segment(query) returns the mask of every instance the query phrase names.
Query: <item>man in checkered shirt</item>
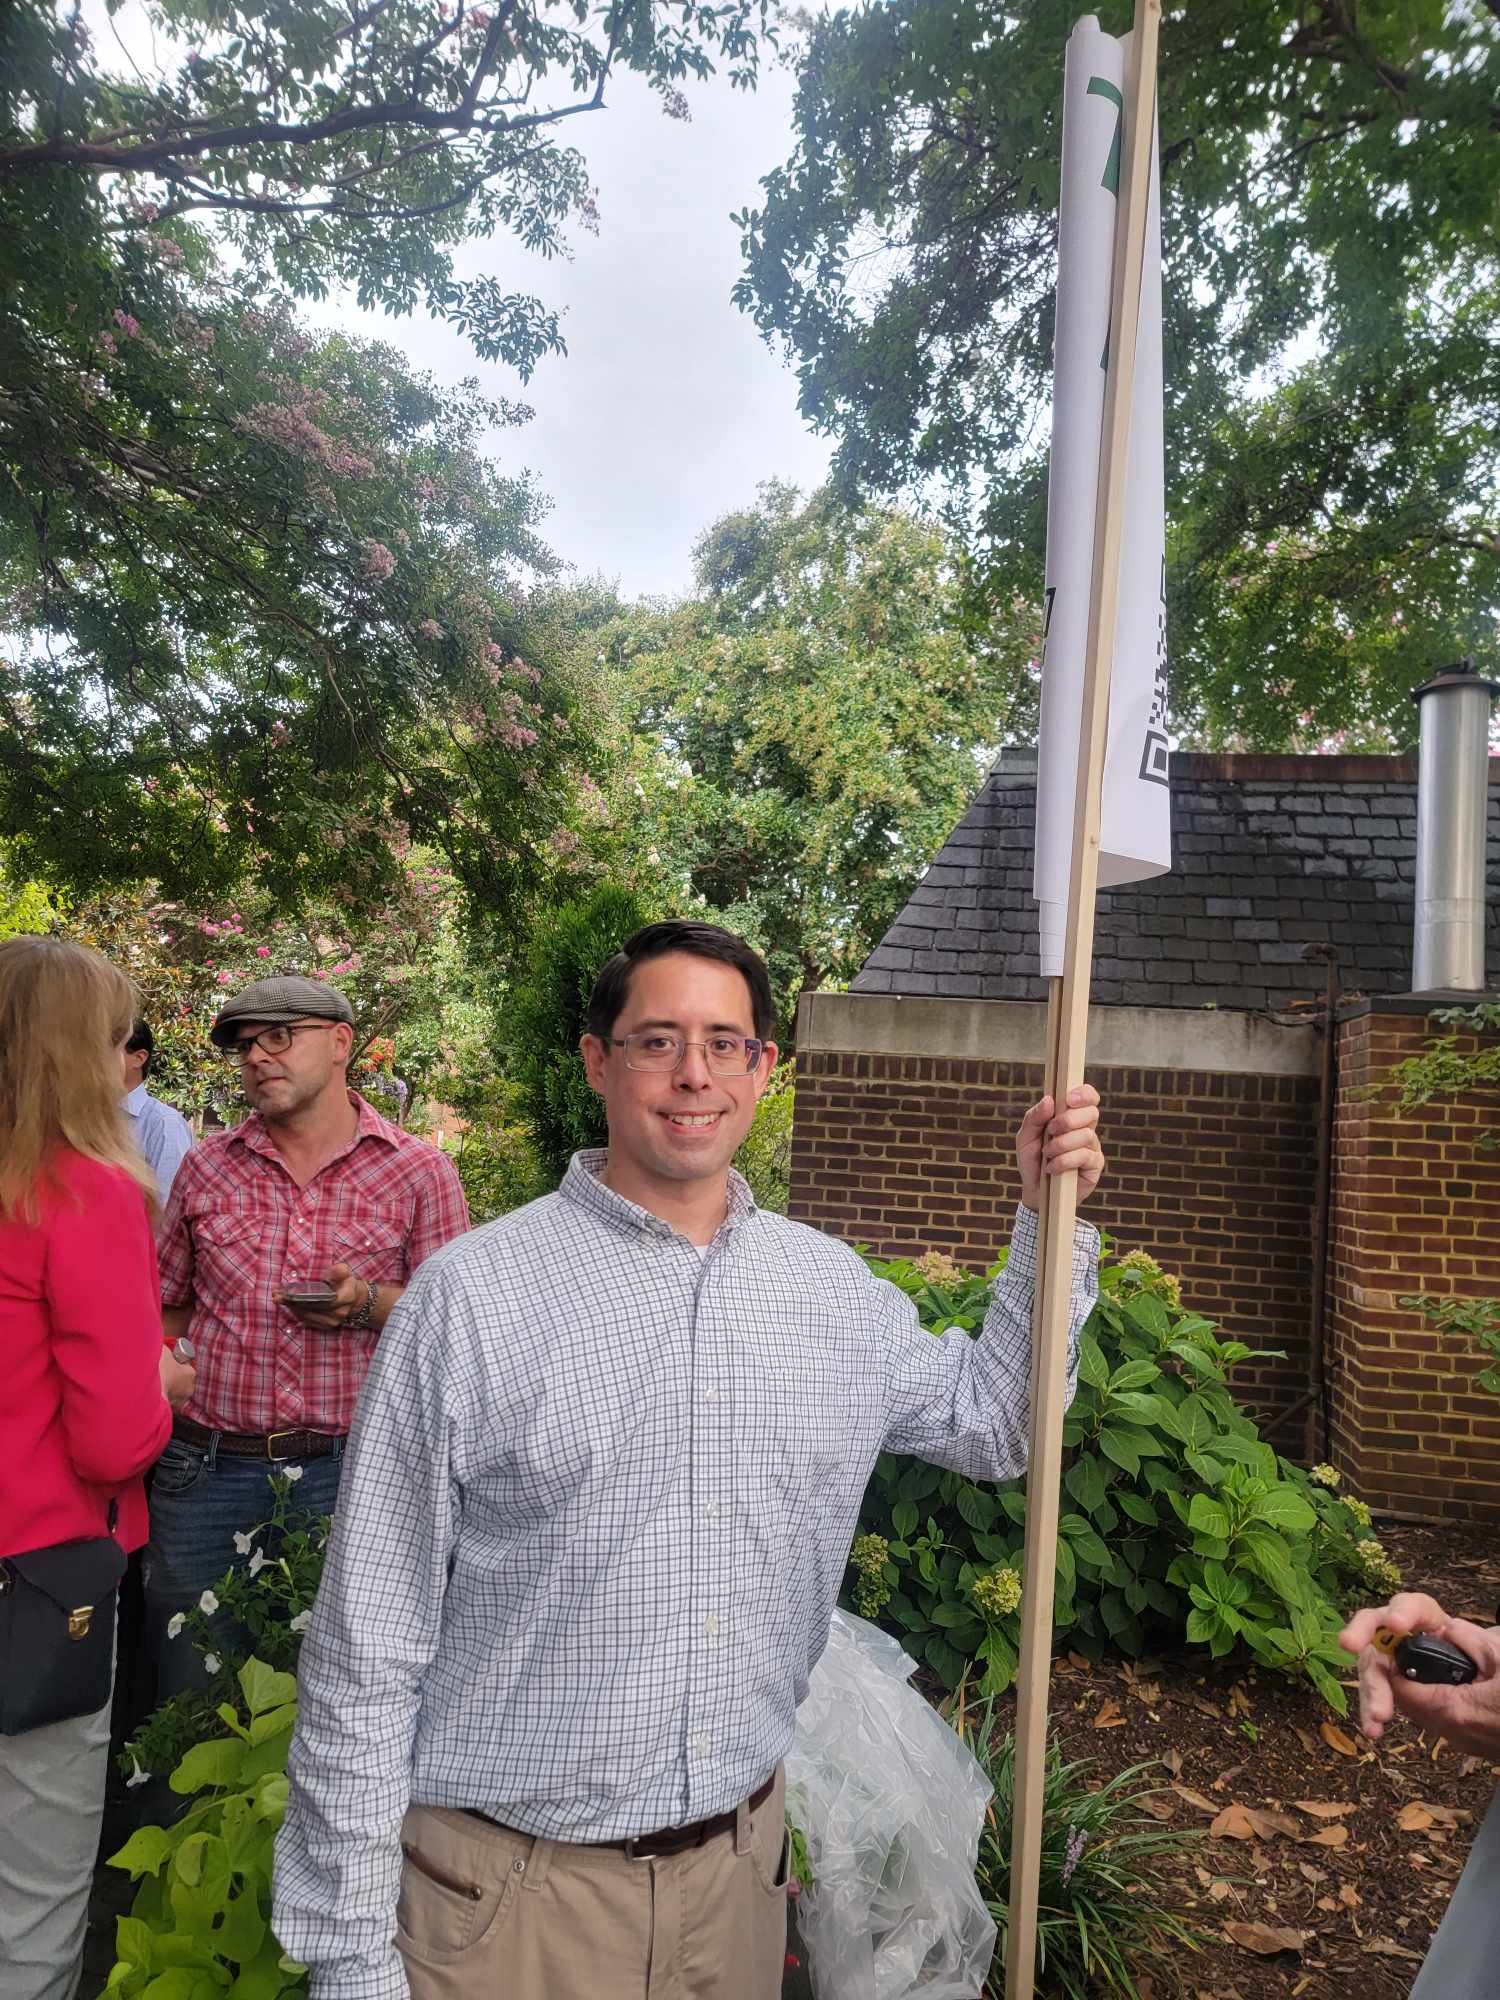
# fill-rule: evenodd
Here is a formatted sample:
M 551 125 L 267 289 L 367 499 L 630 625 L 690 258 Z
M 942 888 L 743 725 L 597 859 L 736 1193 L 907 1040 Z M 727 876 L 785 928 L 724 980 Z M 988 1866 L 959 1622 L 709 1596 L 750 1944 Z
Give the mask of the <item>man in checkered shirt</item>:
M 193 1148 L 176 1175 L 158 1240 L 166 1339 L 191 1341 L 197 1376 L 154 1475 L 144 1572 L 149 1633 L 162 1697 L 205 1680 L 203 1660 L 181 1629 L 183 1614 L 250 1552 L 251 1535 L 272 1511 L 268 1474 L 291 1475 L 300 1505 L 315 1514 L 332 1512 L 356 1399 L 387 1318 L 416 1267 L 469 1226 L 465 1200 L 454 1166 L 439 1150 L 386 1122 L 346 1081 L 354 1034 L 352 1007 L 343 993 L 311 978 L 270 977 L 225 1000 L 209 1035 L 233 1063 L 253 1110 L 242 1124 Z M 300 1305 L 286 1294 L 311 1281 L 330 1288 L 322 1306 Z
M 474 1233 L 426 1263 L 391 1320 L 362 1395 L 327 1567 L 301 1660 L 289 1803 L 277 1848 L 274 1930 L 290 1956 L 310 1965 L 316 2000 L 772 2000 L 781 1984 L 787 1925 L 781 1763 L 842 1582 L 861 1498 L 880 1450 L 922 1454 L 979 1479 L 1011 1477 L 1026 1464 L 1035 1209 L 1044 1172 L 1077 1171 L 1081 1197 L 1098 1182 L 1097 1093 L 1083 1087 L 1056 1116 L 1046 1099 L 1025 1117 L 1017 1145 L 1024 1203 L 981 1339 L 923 1332 L 910 1302 L 843 1245 L 758 1207 L 730 1163 L 775 1065 L 766 967 L 740 939 L 708 925 L 670 922 L 639 931 L 599 974 L 580 1048 L 607 1115 L 608 1150 L 575 1155 L 560 1190 Z M 1069 1337 L 1075 1342 L 1096 1294 L 1097 1232 L 1078 1226 Z

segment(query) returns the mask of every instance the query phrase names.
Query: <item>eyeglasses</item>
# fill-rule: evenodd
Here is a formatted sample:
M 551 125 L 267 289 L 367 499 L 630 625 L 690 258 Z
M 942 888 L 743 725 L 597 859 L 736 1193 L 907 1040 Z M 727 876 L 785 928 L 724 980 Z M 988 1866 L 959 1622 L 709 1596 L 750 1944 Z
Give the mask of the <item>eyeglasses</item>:
M 220 1045 L 222 1053 L 227 1060 L 242 1064 L 247 1060 L 252 1049 L 258 1048 L 269 1054 L 280 1054 L 290 1047 L 295 1034 L 309 1031 L 330 1030 L 338 1024 L 333 1022 L 313 1022 L 268 1027 L 254 1035 Z
M 689 1041 L 677 1035 L 653 1030 L 617 1038 L 606 1036 L 600 1039 L 624 1050 L 626 1068 L 637 1071 L 664 1073 L 676 1071 L 690 1048 L 702 1048 L 706 1066 L 711 1073 L 722 1075 L 748 1074 L 756 1068 L 766 1045 L 759 1039 L 729 1034 L 712 1036 L 704 1041 Z

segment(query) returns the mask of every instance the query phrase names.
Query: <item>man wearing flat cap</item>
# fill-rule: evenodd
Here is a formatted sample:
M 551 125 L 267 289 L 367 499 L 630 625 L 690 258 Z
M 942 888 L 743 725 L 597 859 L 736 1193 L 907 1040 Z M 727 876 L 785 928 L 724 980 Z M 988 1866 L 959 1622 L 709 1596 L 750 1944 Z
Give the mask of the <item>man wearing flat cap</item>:
M 176 1622 L 250 1548 L 249 1535 L 272 1511 L 267 1475 L 291 1475 L 299 1506 L 314 1514 L 332 1512 L 353 1409 L 382 1328 L 412 1273 L 430 1254 L 469 1228 L 464 1195 L 453 1165 L 441 1151 L 388 1123 L 346 1082 L 354 1035 L 354 1013 L 345 995 L 313 978 L 281 976 L 262 979 L 225 1001 L 209 1033 L 214 1044 L 235 1064 L 252 1113 L 237 1127 L 207 1139 L 187 1156 L 175 1179 L 158 1240 L 165 1338 L 191 1341 L 197 1378 L 154 1476 L 144 1583 L 162 1697 L 205 1680 L 201 1661 Z

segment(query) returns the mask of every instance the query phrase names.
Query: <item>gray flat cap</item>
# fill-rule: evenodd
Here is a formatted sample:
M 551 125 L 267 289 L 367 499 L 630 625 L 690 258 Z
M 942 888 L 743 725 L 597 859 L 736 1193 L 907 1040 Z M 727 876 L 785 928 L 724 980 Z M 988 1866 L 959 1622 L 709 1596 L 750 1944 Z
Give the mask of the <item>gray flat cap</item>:
M 273 976 L 255 982 L 224 1002 L 209 1032 L 214 1045 L 224 1047 L 236 1038 L 246 1023 L 283 1024 L 311 1018 L 354 1023 L 354 1012 L 345 994 L 321 981 L 301 976 Z

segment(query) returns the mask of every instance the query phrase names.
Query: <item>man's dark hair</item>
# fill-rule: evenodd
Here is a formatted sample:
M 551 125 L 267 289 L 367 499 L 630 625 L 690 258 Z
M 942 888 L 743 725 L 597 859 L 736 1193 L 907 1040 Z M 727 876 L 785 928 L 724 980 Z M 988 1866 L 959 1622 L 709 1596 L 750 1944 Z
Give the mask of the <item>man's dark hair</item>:
M 631 975 L 638 965 L 675 952 L 728 964 L 743 975 L 749 990 L 755 1037 L 770 1040 L 775 1022 L 770 976 L 762 959 L 740 936 L 720 927 L 695 921 L 667 920 L 648 925 L 634 933 L 600 970 L 588 1002 L 586 1032 L 607 1040 L 626 1003 Z
M 148 1024 L 143 1020 L 137 1020 L 134 1024 L 129 1037 L 125 1044 L 126 1051 L 130 1053 L 145 1052 L 146 1060 L 142 1070 L 142 1081 L 150 1075 L 154 1053 L 154 1038 Z

